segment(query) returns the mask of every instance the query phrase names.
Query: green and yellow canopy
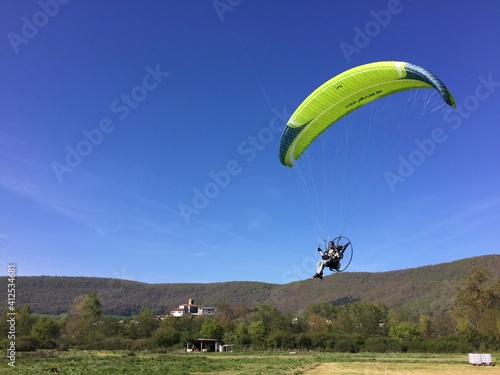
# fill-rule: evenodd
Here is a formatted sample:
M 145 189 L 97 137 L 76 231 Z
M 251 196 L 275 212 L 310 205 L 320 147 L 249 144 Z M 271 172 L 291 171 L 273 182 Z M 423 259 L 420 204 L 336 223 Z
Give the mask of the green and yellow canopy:
M 306 98 L 295 111 L 289 120 L 281 138 L 279 152 L 279 157 L 282 164 L 291 167 L 312 142 L 324 131 L 344 116 L 366 104 L 385 96 L 406 90 L 421 88 L 432 88 L 438 91 L 445 102 L 455 109 L 456 104 L 452 94 L 439 78 L 425 69 L 407 62 L 383 61 L 359 66 L 348 70 L 334 77 L 319 87 Z

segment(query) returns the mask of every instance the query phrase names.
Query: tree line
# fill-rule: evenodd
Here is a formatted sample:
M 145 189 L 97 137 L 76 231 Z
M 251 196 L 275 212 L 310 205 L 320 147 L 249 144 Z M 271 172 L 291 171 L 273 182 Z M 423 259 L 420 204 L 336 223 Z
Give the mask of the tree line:
M 69 311 L 63 317 L 33 316 L 27 303 L 18 309 L 16 317 L 16 351 L 43 349 L 78 349 L 163 350 L 178 349 L 184 347 L 186 340 L 196 338 L 216 339 L 231 345 L 236 349 L 261 350 L 317 350 L 349 352 L 366 351 L 464 352 L 478 350 L 500 350 L 500 280 L 489 271 L 482 268 L 473 268 L 462 286 L 457 288 L 453 300 L 453 310 L 418 316 L 410 311 L 391 310 L 381 303 L 352 302 L 339 306 L 327 302 L 312 304 L 296 313 L 283 313 L 270 303 L 263 303 L 251 308 L 241 305 L 217 304 L 215 316 L 199 316 L 167 317 L 161 320 L 157 319 L 152 308 L 143 307 L 138 315 L 127 317 L 103 315 L 103 306 L 97 292 L 76 297 Z M 7 348 L 9 327 L 8 310 L 4 310 L 0 323 L 1 340 Z

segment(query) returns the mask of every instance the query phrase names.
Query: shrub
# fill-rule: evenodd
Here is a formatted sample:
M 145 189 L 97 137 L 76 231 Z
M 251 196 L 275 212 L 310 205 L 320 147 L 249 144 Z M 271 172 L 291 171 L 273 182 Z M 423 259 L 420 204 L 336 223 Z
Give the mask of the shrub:
M 134 340 L 131 344 L 131 350 L 144 350 L 153 348 L 154 346 L 153 340 L 150 338 L 142 338 L 144 339 L 140 339 Z
M 177 344 L 181 341 L 181 333 L 177 331 L 171 327 L 161 327 L 153 333 L 152 342 L 155 347 L 162 347 L 167 348 L 173 346 Z
M 109 337 L 111 338 L 105 338 L 101 340 L 93 342 L 82 349 L 95 350 L 130 350 L 135 340 L 123 338 Z
M 389 352 L 396 352 L 400 351 L 400 345 L 398 341 L 389 337 L 371 337 L 366 339 L 363 347 L 363 351 L 384 353 Z
M 335 345 L 335 351 L 340 352 L 345 352 L 356 353 L 359 351 L 359 347 L 352 342 L 352 340 L 346 338 L 342 338 L 337 341 Z
M 441 337 L 429 339 L 425 340 L 421 342 L 415 342 L 408 345 L 408 350 L 414 352 L 444 353 L 468 352 L 473 350 L 470 344 L 456 338 L 458 337 L 448 336 L 446 337 Z
M 295 341 L 298 348 L 303 349 L 310 349 L 312 346 L 312 342 L 311 338 L 308 334 L 304 333 L 298 334 Z
M 33 337 L 29 336 L 21 336 L 16 339 L 16 351 L 20 352 L 27 351 L 35 351 L 37 347 L 38 343 Z
M 335 340 L 334 339 L 333 334 L 326 332 L 316 332 L 309 334 L 309 335 L 311 342 L 311 344 L 312 348 L 319 349 L 319 350 L 334 349 L 335 344 Z

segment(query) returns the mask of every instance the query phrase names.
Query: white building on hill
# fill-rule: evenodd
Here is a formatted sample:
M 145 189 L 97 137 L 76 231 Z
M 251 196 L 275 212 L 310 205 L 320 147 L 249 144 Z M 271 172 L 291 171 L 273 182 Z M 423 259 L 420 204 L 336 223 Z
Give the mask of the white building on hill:
M 188 314 L 193 315 L 214 315 L 217 310 L 213 307 L 200 307 L 194 303 L 194 299 L 189 299 L 187 304 L 180 304 L 178 308 L 173 308 L 169 311 L 171 316 L 181 317 Z

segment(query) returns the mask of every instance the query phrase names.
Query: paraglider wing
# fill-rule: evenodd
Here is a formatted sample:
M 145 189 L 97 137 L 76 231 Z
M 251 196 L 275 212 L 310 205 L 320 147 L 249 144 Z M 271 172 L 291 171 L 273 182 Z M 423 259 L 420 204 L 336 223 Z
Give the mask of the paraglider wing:
M 319 87 L 306 98 L 295 111 L 289 120 L 281 138 L 279 152 L 279 157 L 282 164 L 291 167 L 311 143 L 326 129 L 344 116 L 366 104 L 382 97 L 406 90 L 421 88 L 432 88 L 438 91 L 445 102 L 455 109 L 456 104 L 452 94 L 439 78 L 423 68 L 406 62 L 386 61 L 362 65 L 348 70 L 334 77 Z

